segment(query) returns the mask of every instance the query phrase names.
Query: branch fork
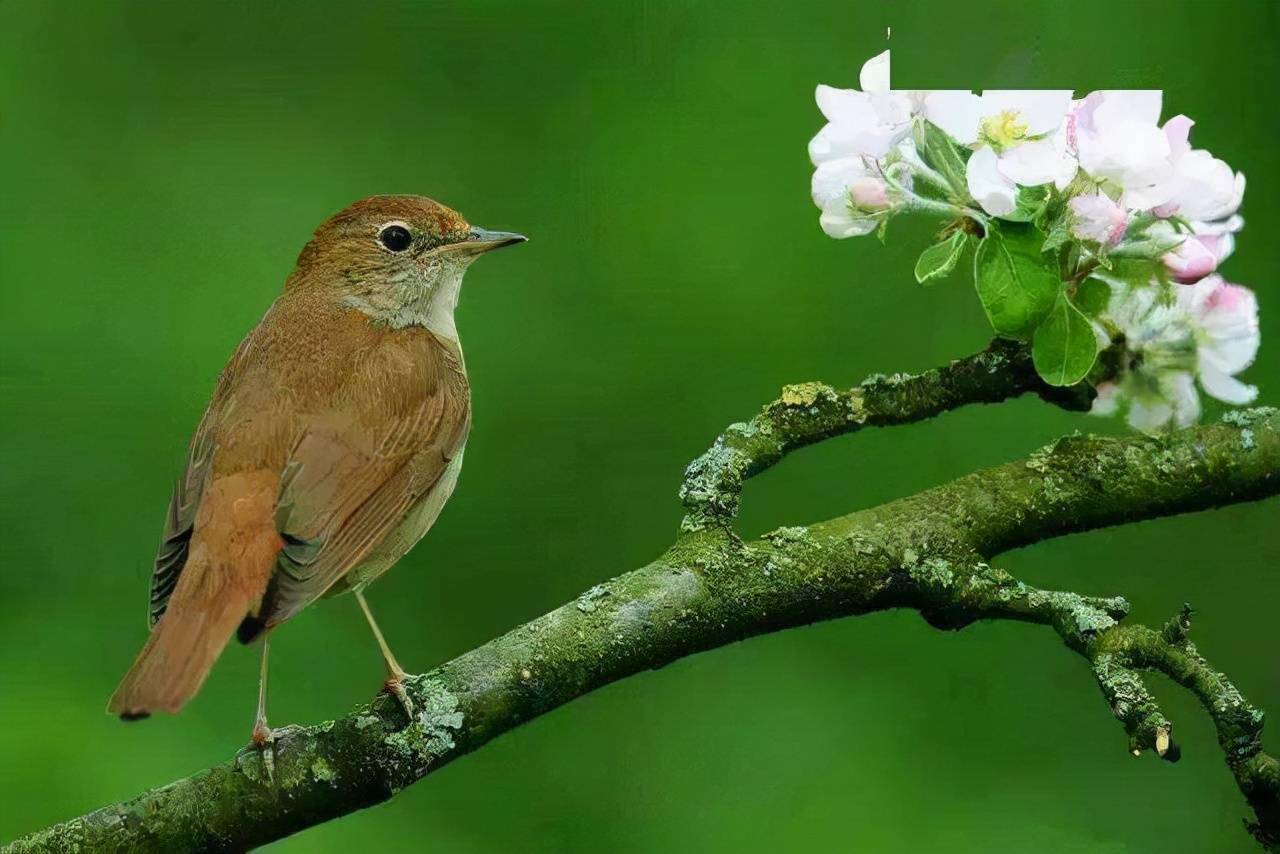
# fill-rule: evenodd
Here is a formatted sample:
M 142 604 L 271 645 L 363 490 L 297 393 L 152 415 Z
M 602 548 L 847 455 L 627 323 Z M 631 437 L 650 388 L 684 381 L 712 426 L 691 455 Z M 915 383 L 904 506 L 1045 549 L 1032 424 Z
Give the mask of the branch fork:
M 218 766 L 14 841 L 5 852 L 245 850 L 374 804 L 532 718 L 617 679 L 743 638 L 818 621 L 895 608 L 913 608 L 938 628 L 959 629 L 981 619 L 1009 619 L 1049 626 L 1088 663 L 1134 754 L 1150 751 L 1171 762 L 1181 754 L 1171 726 L 1143 680 L 1147 672 L 1160 672 L 1193 693 L 1211 716 L 1230 770 L 1256 818 L 1247 826 L 1262 845 L 1280 852 L 1280 763 L 1261 748 L 1262 715 L 1190 642 L 1192 612 L 1187 606 L 1158 629 L 1130 624 L 1126 599 L 1033 588 L 992 562 L 1009 550 L 1063 534 L 1273 496 L 1280 492 L 1280 413 L 1267 409 L 1236 411 L 1221 422 L 1155 438 L 1067 438 L 1019 461 L 972 474 L 913 496 L 816 524 L 781 528 L 754 542 L 743 542 L 733 530 L 744 482 L 797 448 L 871 426 L 911 423 L 969 403 L 994 403 L 1030 392 L 1068 409 L 1088 408 L 1088 391 L 1053 389 L 1038 380 L 1024 345 L 999 340 L 979 354 L 918 375 L 876 376 L 844 392 L 815 382 L 788 387 L 749 422 L 732 425 L 687 469 L 680 495 L 687 512 L 674 544 L 654 562 L 591 588 L 576 599 L 403 685 L 415 713 L 407 721 L 401 706 L 386 696 L 323 725 L 275 730 L 275 770 L 269 774 L 252 748 Z

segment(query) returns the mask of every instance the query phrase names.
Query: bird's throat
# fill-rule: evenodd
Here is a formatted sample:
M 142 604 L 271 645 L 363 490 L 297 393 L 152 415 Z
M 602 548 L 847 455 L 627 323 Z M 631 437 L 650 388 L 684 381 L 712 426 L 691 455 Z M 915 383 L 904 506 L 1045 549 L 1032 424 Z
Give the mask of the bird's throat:
M 423 327 L 444 338 L 457 341 L 458 337 L 454 316 L 465 267 L 441 267 L 427 280 L 411 277 L 383 283 L 375 290 L 364 290 L 344 295 L 343 302 L 367 315 L 377 322 L 396 328 L 415 326 Z

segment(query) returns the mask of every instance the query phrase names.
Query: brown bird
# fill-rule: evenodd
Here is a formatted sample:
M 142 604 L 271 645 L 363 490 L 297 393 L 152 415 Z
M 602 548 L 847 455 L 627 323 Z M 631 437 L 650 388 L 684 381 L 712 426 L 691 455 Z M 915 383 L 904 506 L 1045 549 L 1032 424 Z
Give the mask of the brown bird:
M 157 711 L 176 712 L 195 694 L 234 632 L 243 643 L 263 636 L 261 682 L 252 740 L 261 747 L 270 742 L 265 706 L 269 632 L 321 596 L 351 591 L 367 618 L 387 665 L 386 689 L 395 694 L 412 717 L 412 705 L 401 683 L 406 674 L 392 654 L 365 601 L 362 590 L 403 556 L 431 527 L 456 484 L 470 425 L 470 389 L 453 317 L 465 269 L 483 252 L 524 241 L 523 235 L 473 228 L 458 213 L 425 197 L 398 195 L 363 199 L 322 224 L 302 251 L 281 295 L 231 356 L 190 445 L 186 471 L 175 486 L 150 585 L 150 638 L 109 701 L 108 711 L 133 720 Z

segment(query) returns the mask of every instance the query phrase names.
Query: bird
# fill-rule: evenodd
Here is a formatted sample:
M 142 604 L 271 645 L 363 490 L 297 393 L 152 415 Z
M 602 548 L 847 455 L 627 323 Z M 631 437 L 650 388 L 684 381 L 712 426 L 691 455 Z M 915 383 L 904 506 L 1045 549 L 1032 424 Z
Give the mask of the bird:
M 188 448 L 186 466 L 173 491 L 151 578 L 148 613 L 149 637 L 107 704 L 110 712 L 132 721 L 157 712 L 176 713 L 194 696 L 234 634 L 243 644 L 262 639 L 258 700 L 251 742 L 268 750 L 274 737 L 265 714 L 270 633 L 320 597 L 351 592 L 371 628 L 387 669 L 383 690 L 395 696 L 411 721 L 414 707 L 403 685 L 407 674 L 392 654 L 363 592 L 431 529 L 456 484 L 471 423 L 470 388 L 454 316 L 464 272 L 485 252 L 526 241 L 524 235 L 474 227 L 456 211 L 421 195 L 379 195 L 357 201 L 322 223 L 303 248 L 282 292 L 226 363 Z

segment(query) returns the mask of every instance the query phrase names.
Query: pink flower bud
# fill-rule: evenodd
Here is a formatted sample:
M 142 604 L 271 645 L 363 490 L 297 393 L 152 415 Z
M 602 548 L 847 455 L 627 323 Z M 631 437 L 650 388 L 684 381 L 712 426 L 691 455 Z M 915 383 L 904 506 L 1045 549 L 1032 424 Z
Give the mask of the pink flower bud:
M 1080 239 L 1092 241 L 1108 247 L 1116 246 L 1124 237 L 1128 228 L 1128 216 L 1123 208 L 1100 191 L 1090 194 L 1074 197 L 1069 203 L 1072 214 L 1071 230 L 1073 235 Z
M 1162 256 L 1162 261 L 1175 280 L 1183 284 L 1193 284 L 1216 270 L 1221 257 L 1220 248 L 1220 238 L 1215 235 L 1191 235 L 1174 250 Z
M 850 196 L 855 205 L 866 210 L 876 210 L 887 208 L 889 204 L 886 185 L 881 179 L 873 176 L 861 176 L 852 181 L 849 188 Z

